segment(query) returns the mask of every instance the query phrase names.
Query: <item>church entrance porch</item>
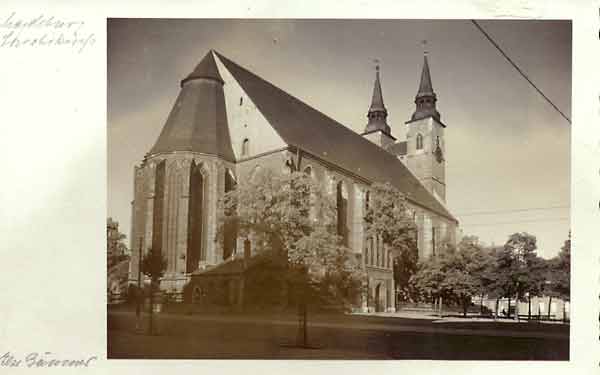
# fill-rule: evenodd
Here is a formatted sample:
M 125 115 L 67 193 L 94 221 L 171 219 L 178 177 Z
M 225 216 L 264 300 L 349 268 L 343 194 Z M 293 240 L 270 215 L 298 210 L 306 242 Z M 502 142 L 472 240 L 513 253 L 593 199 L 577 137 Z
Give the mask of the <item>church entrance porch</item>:
M 394 293 L 393 274 L 391 271 L 380 269 L 375 270 L 373 269 L 366 269 L 369 275 L 367 289 L 367 301 L 366 312 L 370 313 L 387 312 L 395 312 L 394 299 Z

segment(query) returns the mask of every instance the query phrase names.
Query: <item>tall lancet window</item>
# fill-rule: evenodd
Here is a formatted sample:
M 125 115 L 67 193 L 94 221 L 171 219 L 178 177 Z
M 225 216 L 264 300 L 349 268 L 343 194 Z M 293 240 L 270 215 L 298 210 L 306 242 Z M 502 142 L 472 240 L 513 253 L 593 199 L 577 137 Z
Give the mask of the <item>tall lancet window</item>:
M 365 248 L 365 264 L 369 265 L 373 264 L 372 263 L 370 256 L 372 254 L 373 250 L 373 238 L 371 237 L 367 237 L 365 243 L 366 241 Z M 366 225 L 366 218 L 369 209 L 370 201 L 370 191 L 366 190 L 364 197 L 364 213 L 363 217 L 365 218 L 363 225 Z
M 416 138 L 416 149 L 419 150 L 423 149 L 423 136 L 420 134 L 418 134 Z
M 224 225 L 223 254 L 223 260 L 228 258 L 235 253 L 237 243 L 237 239 L 238 229 L 235 223 L 228 222 Z M 232 173 L 228 168 L 225 171 L 224 191 L 227 193 L 235 189 L 236 181 Z
M 162 254 L 163 232 L 164 199 L 166 176 L 166 160 L 163 160 L 157 164 L 155 174 L 155 185 L 153 207 L 153 220 L 152 243 L 153 250 Z
M 189 197 L 188 208 L 188 245 L 186 259 L 186 272 L 190 273 L 197 269 L 199 261 L 206 260 L 206 255 L 203 238 L 205 230 L 205 219 L 206 215 L 205 198 L 205 188 L 207 181 L 207 176 L 203 174 L 202 165 L 196 165 L 193 160 L 190 169 Z
M 341 236 L 343 240 L 344 245 L 348 246 L 348 233 L 347 222 L 348 200 L 348 194 L 345 186 L 341 180 L 337 185 L 337 197 L 336 201 L 337 203 L 337 234 Z
M 247 138 L 243 140 L 242 145 L 242 156 L 248 156 L 249 154 L 249 139 Z
M 436 228 L 434 227 L 432 227 L 432 254 L 435 258 L 436 254 Z

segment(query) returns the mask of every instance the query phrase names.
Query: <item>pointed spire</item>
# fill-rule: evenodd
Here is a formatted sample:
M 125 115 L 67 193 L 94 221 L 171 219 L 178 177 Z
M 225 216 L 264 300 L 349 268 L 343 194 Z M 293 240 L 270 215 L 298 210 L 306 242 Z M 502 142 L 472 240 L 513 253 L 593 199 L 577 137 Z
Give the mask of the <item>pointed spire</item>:
M 374 85 L 371 105 L 369 111 L 385 111 L 385 107 L 383 101 L 381 86 L 380 82 L 379 65 L 376 65 L 376 77 Z
M 415 98 L 416 109 L 411 118 L 411 121 L 417 120 L 429 117 L 433 117 L 439 121 L 440 119 L 440 115 L 436 108 L 437 97 L 433 89 L 428 61 L 428 52 L 424 50 L 423 64 L 418 91 Z
M 224 82 L 218 70 L 215 60 L 214 55 L 214 51 L 210 50 L 191 73 L 183 80 L 181 82 L 181 86 L 187 82 L 196 79 L 200 79 L 202 78 L 215 80 L 223 84 Z
M 427 51 L 424 54 L 424 59 L 419 88 L 417 96 L 434 95 L 431 79 L 427 56 Z
M 380 80 L 380 72 L 379 61 L 375 59 L 376 65 L 376 76 L 374 84 L 372 99 L 370 107 L 367 116 L 369 120 L 365 130 L 365 134 L 379 130 L 387 134 L 390 134 L 390 128 L 386 122 L 388 114 L 384 104 Z

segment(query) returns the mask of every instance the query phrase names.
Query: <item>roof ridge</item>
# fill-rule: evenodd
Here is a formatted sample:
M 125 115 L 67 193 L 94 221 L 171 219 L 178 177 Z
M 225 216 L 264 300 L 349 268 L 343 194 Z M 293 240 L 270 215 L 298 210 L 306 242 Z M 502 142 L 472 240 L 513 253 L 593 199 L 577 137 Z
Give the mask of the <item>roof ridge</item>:
M 218 57 L 227 60 L 231 64 L 235 65 L 237 68 L 241 69 L 275 89 L 281 93 L 285 95 L 296 102 L 308 108 L 322 116 L 333 122 L 346 131 L 350 132 L 353 134 L 357 135 L 359 134 L 346 126 L 319 110 L 313 107 L 292 95 L 287 92 L 279 87 L 240 65 L 216 51 L 215 52 Z M 232 75 L 236 81 L 238 80 L 234 73 Z M 373 143 L 369 141 L 370 145 Z

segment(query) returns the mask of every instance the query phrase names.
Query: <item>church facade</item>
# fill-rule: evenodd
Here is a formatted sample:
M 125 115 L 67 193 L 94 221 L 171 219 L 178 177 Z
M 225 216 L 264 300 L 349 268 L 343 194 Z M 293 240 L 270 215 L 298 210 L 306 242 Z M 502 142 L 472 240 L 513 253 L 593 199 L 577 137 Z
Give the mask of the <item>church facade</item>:
M 213 270 L 253 250 L 247 239 L 234 238 L 221 244 L 214 241 L 217 229 L 218 199 L 261 168 L 284 172 L 290 166 L 307 173 L 323 183 L 337 200 L 338 214 L 346 243 L 361 259 L 368 276 L 369 299 L 363 302 L 363 310 L 394 311 L 393 259 L 382 243 L 364 237 L 364 212 L 371 183 L 389 182 L 406 194 L 417 225 L 419 258 L 433 255 L 441 242 L 455 242 L 458 222 L 445 206 L 445 127 L 436 108 L 437 97 L 432 86 L 427 57 L 425 55 L 419 88 L 415 100 L 415 111 L 406 123 L 406 140 L 399 141 L 392 137 L 377 68 L 371 104 L 367 113 L 368 122 L 363 133 L 358 134 L 218 53 L 211 50 L 181 83 L 181 90 L 157 141 L 134 171 L 134 198 L 132 204 L 131 249 L 159 249 L 169 263 L 160 288 L 180 292 L 192 276 Z M 137 282 L 138 251 L 132 251 L 129 282 Z

